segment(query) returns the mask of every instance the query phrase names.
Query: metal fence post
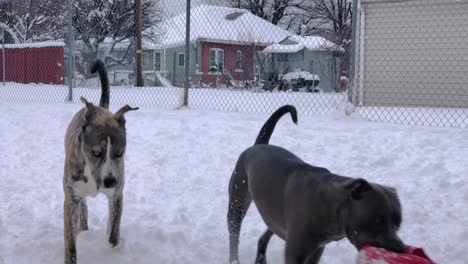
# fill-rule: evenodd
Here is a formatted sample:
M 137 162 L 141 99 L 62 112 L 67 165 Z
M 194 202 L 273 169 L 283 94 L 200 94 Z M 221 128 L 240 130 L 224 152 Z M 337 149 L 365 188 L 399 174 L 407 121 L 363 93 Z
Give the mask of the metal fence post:
M 183 106 L 187 107 L 188 105 L 188 92 L 190 84 L 190 75 L 189 77 L 190 69 L 190 28 L 191 6 L 191 0 L 187 0 L 186 9 L 186 41 L 185 54 L 186 52 L 185 59 L 185 83 L 183 101 Z
M 74 0 L 67 0 L 67 21 L 68 43 L 68 66 L 67 77 L 69 89 L 68 97 L 68 101 L 71 102 L 73 101 L 73 96 L 74 62 L 74 37 L 72 15 L 73 10 L 72 1 Z
M 6 84 L 6 69 L 5 60 L 6 62 L 5 55 L 5 29 L 2 29 L 2 63 L 2 76 L 3 86 L 7 85 Z
M 349 69 L 348 100 L 349 102 L 353 102 L 352 98 L 353 98 L 354 83 L 355 75 L 355 57 L 357 53 L 356 38 L 358 10 L 358 4 L 359 0 L 353 0 L 352 5 L 353 5 L 352 12 L 352 22 L 351 26 L 352 28 L 351 43 L 350 62 Z

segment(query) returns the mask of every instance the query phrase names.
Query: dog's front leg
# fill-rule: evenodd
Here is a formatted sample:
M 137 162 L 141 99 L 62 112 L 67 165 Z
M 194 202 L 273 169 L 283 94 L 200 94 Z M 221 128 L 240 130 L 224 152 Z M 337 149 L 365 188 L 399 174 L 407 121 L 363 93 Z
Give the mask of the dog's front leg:
M 308 243 L 308 241 L 286 241 L 286 257 L 285 264 L 318 264 L 325 247 L 319 248 L 319 244 L 312 243 Z M 301 243 L 303 244 L 298 244 Z
M 113 198 L 109 199 L 109 213 L 108 230 L 108 234 L 110 231 L 109 237 L 109 241 L 113 247 L 114 247 L 118 244 L 120 235 L 120 225 L 122 212 L 123 194 L 119 194 L 119 195 L 113 197 Z
M 301 223 L 295 220 L 295 225 L 288 225 L 288 235 L 286 240 L 285 261 L 286 264 L 318 264 L 320 260 L 323 251 L 323 247 L 320 246 L 322 240 L 320 235 L 315 235 L 308 232 L 306 228 L 301 228 Z
M 79 220 L 80 224 L 80 230 L 78 231 L 87 231 L 88 229 L 88 210 L 86 200 L 87 199 L 83 198 L 80 203 L 80 216 Z
M 324 251 L 325 247 L 320 247 L 322 248 L 319 248 L 315 251 L 310 254 L 307 258 L 305 262 L 305 264 L 315 264 L 319 263 L 319 261 Z
M 78 231 L 79 219 L 79 206 L 81 202 L 81 199 L 76 197 L 72 197 L 66 194 L 64 202 L 64 236 L 65 248 L 64 254 L 65 258 L 64 263 L 67 264 L 76 264 L 77 262 L 76 240 Z

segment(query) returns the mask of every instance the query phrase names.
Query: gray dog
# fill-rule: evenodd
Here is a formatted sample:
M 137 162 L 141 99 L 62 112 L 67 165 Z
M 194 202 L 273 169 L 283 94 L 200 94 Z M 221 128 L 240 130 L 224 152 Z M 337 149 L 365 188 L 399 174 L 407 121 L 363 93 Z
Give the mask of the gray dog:
M 138 110 L 127 105 L 123 107 L 114 114 L 108 110 L 109 102 L 109 83 L 105 65 L 99 60 L 92 65 L 91 72 L 98 72 L 101 80 L 101 86 L 102 92 L 99 107 L 81 98 L 86 106 L 75 115 L 68 127 L 65 138 L 65 162 L 63 182 L 63 187 L 65 196 L 64 205 L 64 231 L 65 253 L 65 264 L 73 264 L 77 263 L 76 240 L 79 231 L 88 230 L 87 219 L 87 207 L 85 197 L 90 196 L 94 197 L 99 193 L 105 194 L 109 200 L 109 212 L 107 229 L 110 244 L 115 247 L 119 241 L 119 234 L 122 206 L 124 179 L 124 157 L 126 145 L 126 135 L 124 114 L 129 110 Z
M 265 255 L 268 243 L 273 233 L 286 241 L 285 264 L 318 263 L 327 243 L 347 237 L 358 250 L 367 244 L 397 252 L 404 252 L 404 245 L 396 233 L 401 223 L 401 207 L 395 189 L 368 182 L 363 179 L 356 179 L 337 175 L 324 168 L 311 166 L 286 149 L 268 144 L 271 135 L 278 120 L 286 113 L 290 113 L 293 121 L 297 124 L 297 115 L 295 107 L 286 105 L 278 109 L 263 126 L 253 146 L 244 151 L 239 158 L 229 184 L 229 207 L 227 217 L 230 236 L 230 263 L 238 263 L 238 253 L 239 237 L 242 221 L 253 199 L 261 216 L 268 228 L 258 241 L 256 263 L 261 264 L 266 263 Z

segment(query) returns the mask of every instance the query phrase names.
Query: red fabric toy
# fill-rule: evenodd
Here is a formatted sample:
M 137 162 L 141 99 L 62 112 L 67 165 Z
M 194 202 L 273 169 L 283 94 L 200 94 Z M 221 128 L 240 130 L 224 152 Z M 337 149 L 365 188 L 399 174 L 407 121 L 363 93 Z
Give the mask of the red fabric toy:
M 406 246 L 406 253 L 398 253 L 386 250 L 382 248 L 373 247 L 368 244 L 361 249 L 357 259 L 357 264 L 436 264 L 427 256 L 422 248 L 418 248 L 409 246 Z

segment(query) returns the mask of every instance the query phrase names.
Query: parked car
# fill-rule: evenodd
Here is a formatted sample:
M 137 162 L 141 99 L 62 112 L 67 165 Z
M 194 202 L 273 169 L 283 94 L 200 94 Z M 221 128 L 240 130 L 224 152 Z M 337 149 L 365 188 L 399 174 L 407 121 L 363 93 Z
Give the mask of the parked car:
M 320 79 L 318 75 L 305 71 L 292 71 L 294 72 L 289 72 L 279 77 L 281 83 L 278 89 L 285 91 L 290 89 L 293 91 L 300 91 L 301 88 L 305 88 L 306 92 L 321 92 L 321 89 L 319 87 Z

